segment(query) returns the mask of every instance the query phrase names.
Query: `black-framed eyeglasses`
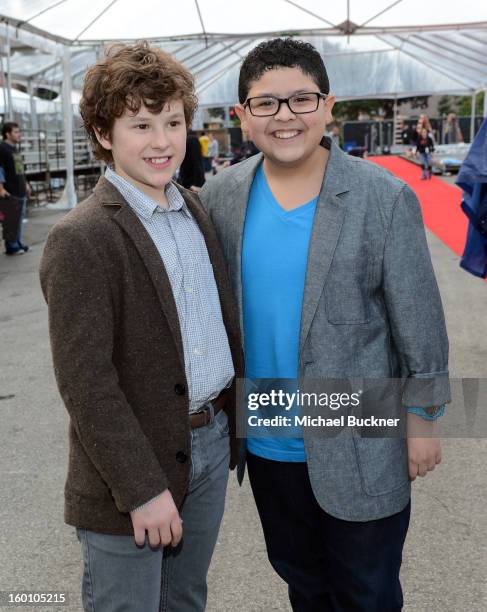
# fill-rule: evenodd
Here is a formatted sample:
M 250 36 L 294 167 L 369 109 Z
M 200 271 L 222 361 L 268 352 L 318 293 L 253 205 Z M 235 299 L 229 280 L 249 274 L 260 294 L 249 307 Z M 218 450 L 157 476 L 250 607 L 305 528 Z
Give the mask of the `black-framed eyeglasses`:
M 293 114 L 303 114 L 315 112 L 318 108 L 320 99 L 324 99 L 328 96 L 320 92 L 302 92 L 294 95 L 288 98 L 280 98 L 273 96 L 260 96 L 248 98 L 244 104 L 244 108 L 248 106 L 251 114 L 258 117 L 271 116 L 276 115 L 281 108 L 281 104 L 285 103 Z

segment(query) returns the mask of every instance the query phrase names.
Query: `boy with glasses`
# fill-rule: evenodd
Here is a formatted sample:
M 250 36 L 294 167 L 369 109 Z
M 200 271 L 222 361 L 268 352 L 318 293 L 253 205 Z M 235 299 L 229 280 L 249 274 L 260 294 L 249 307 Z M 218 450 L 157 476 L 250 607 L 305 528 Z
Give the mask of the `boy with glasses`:
M 240 70 L 238 115 L 243 128 L 262 153 L 220 173 L 203 187 L 201 197 L 216 227 L 226 257 L 243 324 L 247 379 L 405 378 L 404 404 L 411 407 L 407 421 L 429 437 L 368 439 L 317 437 L 303 427 L 303 437 L 278 437 L 271 434 L 247 438 L 246 460 L 271 564 L 288 585 L 293 611 L 396 612 L 403 604 L 399 575 L 402 550 L 408 527 L 410 508 L 410 481 L 431 471 L 441 459 L 440 443 L 430 435 L 441 405 L 449 400 L 447 365 L 448 346 L 441 303 L 431 264 L 416 195 L 406 185 L 375 165 L 348 156 L 323 136 L 335 101 L 320 54 L 309 44 L 291 39 L 276 39 L 262 43 L 247 55 Z M 434 381 L 434 391 L 428 404 L 412 383 L 425 377 Z M 238 469 L 242 478 L 245 461 L 243 456 Z

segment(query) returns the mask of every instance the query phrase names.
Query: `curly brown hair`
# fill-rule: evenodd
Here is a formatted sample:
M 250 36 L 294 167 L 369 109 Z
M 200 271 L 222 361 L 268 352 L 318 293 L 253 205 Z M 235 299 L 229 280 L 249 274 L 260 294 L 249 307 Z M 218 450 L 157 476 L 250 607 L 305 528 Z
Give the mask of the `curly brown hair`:
M 146 41 L 132 45 L 117 44 L 110 47 L 106 52 L 106 56 L 90 67 L 85 76 L 80 107 L 80 112 L 95 155 L 99 159 L 109 163 L 113 161 L 111 151 L 104 149 L 97 140 L 95 129 L 103 136 L 110 138 L 115 119 L 121 117 L 126 110 L 136 114 L 144 104 L 153 114 L 160 113 L 167 102 L 173 99 L 182 99 L 186 123 L 190 127 L 198 102 L 194 90 L 194 80 L 190 72 L 170 55 L 156 47 L 149 46 Z

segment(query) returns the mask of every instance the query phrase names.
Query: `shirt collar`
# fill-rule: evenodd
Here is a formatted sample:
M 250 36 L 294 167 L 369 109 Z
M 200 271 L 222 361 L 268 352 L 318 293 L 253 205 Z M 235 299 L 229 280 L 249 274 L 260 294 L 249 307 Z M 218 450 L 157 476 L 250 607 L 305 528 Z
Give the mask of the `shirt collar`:
M 105 173 L 105 178 L 111 182 L 120 192 L 137 214 L 148 220 L 155 214 L 159 213 L 163 214 L 180 211 L 191 218 L 190 212 L 183 197 L 173 182 L 166 185 L 165 192 L 169 206 L 168 208 L 163 208 L 143 192 L 114 171 L 113 167 L 107 166 Z

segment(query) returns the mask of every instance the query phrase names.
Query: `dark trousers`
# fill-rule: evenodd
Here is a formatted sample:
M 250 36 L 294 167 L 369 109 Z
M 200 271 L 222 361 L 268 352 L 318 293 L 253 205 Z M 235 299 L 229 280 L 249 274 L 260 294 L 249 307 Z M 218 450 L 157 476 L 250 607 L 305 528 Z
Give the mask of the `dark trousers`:
M 263 528 L 269 560 L 277 573 L 288 585 L 290 601 L 294 612 L 398 612 L 402 609 L 403 599 L 399 576 L 403 547 L 409 523 L 410 503 L 402 512 L 386 518 L 364 522 L 354 522 L 338 519 L 326 513 L 317 503 L 311 488 L 306 464 L 270 461 L 248 453 L 247 462 L 250 481 Z
M 7 247 L 12 244 L 16 245 L 17 240 L 22 226 L 23 198 L 18 198 L 13 196 L 9 196 L 5 198 L 0 198 L 0 211 L 3 216 L 3 238 Z

